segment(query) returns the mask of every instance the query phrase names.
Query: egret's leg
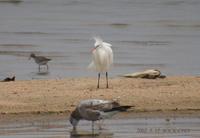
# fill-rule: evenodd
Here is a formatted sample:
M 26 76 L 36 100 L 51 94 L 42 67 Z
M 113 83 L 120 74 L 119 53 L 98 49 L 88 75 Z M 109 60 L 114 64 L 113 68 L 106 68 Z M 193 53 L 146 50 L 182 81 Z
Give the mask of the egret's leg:
M 47 68 L 47 72 L 49 68 L 48 65 L 48 64 L 46 64 Z
M 108 73 L 106 71 L 106 75 L 107 87 L 108 89 Z
M 99 88 L 100 75 L 100 73 L 98 73 L 98 81 L 97 88 Z

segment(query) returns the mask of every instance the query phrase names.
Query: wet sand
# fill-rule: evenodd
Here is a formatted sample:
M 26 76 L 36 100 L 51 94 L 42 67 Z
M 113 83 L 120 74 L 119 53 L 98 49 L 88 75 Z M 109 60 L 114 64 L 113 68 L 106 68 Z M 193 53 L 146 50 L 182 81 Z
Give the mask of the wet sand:
M 176 76 L 172 77 L 168 77 L 164 79 L 154 79 L 156 80 L 144 79 L 121 78 L 119 77 L 110 79 L 110 88 L 108 89 L 105 88 L 105 80 L 102 79 L 100 83 L 100 89 L 96 89 L 96 78 L 72 78 L 48 80 L 14 81 L 16 82 L 0 82 L 0 112 L 2 117 L 6 114 L 40 114 L 62 113 L 69 114 L 73 110 L 80 100 L 85 99 L 92 98 L 109 99 L 107 100 L 117 99 L 121 104 L 126 105 L 131 105 L 136 107 L 130 110 L 130 112 L 139 113 L 148 113 L 153 112 L 163 113 L 172 112 L 178 114 L 186 113 L 191 114 L 199 114 L 200 110 L 200 77 L 188 76 Z

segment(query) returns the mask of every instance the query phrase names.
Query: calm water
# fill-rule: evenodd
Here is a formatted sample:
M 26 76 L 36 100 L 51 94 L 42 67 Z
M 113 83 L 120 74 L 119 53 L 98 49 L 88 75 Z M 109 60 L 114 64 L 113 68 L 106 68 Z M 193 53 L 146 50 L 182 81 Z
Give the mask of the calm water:
M 110 73 L 111 76 L 116 76 L 121 74 L 144 70 L 144 69 L 155 68 L 160 69 L 165 75 L 199 75 L 200 73 L 200 18 L 200 0 L 55 0 L 23 0 L 25 1 L 17 4 L 7 3 L 0 3 L 0 79 L 12 74 L 16 74 L 17 79 L 34 79 L 57 78 L 67 77 L 90 76 L 96 76 L 96 74 L 87 70 L 87 67 L 91 60 L 91 55 L 90 51 L 94 43 L 92 37 L 97 35 L 102 37 L 107 42 L 112 43 L 114 52 L 114 67 Z M 30 52 L 34 52 L 38 55 L 43 55 L 53 59 L 49 64 L 51 70 L 47 73 L 38 74 L 37 69 L 37 65 L 32 61 L 27 60 Z
M 168 118 L 171 120 L 167 122 L 165 118 L 136 118 L 134 119 L 116 119 L 106 120 L 104 123 L 104 130 L 100 130 L 101 134 L 98 138 L 200 138 L 200 118 Z M 52 121 L 37 122 L 17 123 L 13 123 L 5 125 L 0 125 L 0 137 L 3 138 L 67 138 L 71 137 L 72 138 L 76 138 L 70 134 L 72 130 L 71 126 L 67 120 L 61 120 L 57 121 L 51 120 Z M 83 121 L 79 123 L 78 131 L 85 131 L 91 134 L 91 123 L 87 121 Z M 89 137 L 82 137 L 85 138 L 92 138 L 91 136 Z

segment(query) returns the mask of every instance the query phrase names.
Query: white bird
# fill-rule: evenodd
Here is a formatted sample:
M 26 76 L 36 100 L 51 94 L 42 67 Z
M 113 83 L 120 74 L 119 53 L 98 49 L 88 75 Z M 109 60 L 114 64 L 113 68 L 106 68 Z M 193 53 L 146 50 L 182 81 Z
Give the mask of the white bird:
M 113 52 L 111 48 L 112 45 L 108 43 L 104 42 L 103 41 L 102 39 L 98 37 L 94 37 L 95 42 L 94 46 L 96 47 L 92 50 L 92 61 L 88 67 L 88 68 L 96 70 L 98 73 L 98 81 L 97 88 L 99 88 L 99 84 L 100 76 L 101 73 L 106 73 L 107 89 L 108 87 L 108 71 L 113 63 Z
M 85 120 L 92 121 L 92 130 L 94 133 L 94 121 L 100 120 L 112 117 L 114 115 L 119 112 L 128 111 L 126 110 L 134 106 L 121 106 L 118 102 L 114 101 L 105 100 L 95 99 L 87 99 L 89 100 L 84 100 L 80 102 L 72 113 L 71 112 L 70 118 L 70 122 L 73 126 L 73 129 L 76 130 L 76 126 L 77 126 L 79 121 L 81 120 Z

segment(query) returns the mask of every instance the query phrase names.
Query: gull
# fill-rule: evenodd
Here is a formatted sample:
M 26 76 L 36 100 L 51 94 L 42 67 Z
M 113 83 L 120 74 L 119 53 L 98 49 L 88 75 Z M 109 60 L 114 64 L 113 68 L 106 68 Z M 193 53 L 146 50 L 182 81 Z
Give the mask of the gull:
M 88 68 L 93 69 L 98 72 L 98 79 L 97 88 L 99 88 L 99 84 L 100 76 L 101 73 L 106 73 L 106 79 L 107 83 L 106 88 L 108 88 L 108 71 L 113 63 L 113 52 L 111 48 L 112 45 L 103 41 L 102 39 L 98 37 L 94 37 L 95 42 L 94 46 L 95 46 L 92 51 L 92 61 L 88 67 Z
M 39 64 L 38 69 L 40 73 L 40 66 L 42 65 L 46 65 L 48 71 L 48 64 L 47 64 L 51 59 L 41 56 L 37 56 L 33 53 L 31 53 L 29 59 L 29 61 L 32 57 L 35 61 L 36 64 L 37 62 L 38 66 Z
M 89 100 L 84 100 L 79 103 L 76 107 L 74 111 L 71 113 L 70 118 L 69 120 L 73 127 L 73 130 L 76 130 L 77 125 L 80 120 L 85 120 L 92 121 L 92 132 L 94 132 L 94 122 L 98 120 L 102 120 L 105 119 L 110 118 L 114 115 L 119 112 L 123 112 L 128 110 L 130 108 L 134 106 L 122 106 L 116 101 L 107 100 L 95 99 L 87 99 Z

